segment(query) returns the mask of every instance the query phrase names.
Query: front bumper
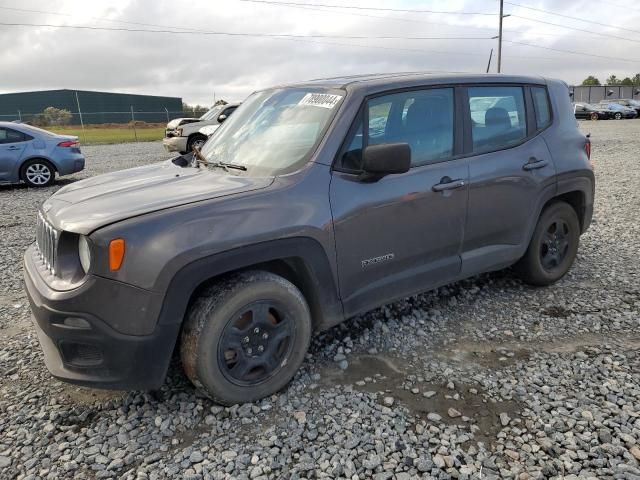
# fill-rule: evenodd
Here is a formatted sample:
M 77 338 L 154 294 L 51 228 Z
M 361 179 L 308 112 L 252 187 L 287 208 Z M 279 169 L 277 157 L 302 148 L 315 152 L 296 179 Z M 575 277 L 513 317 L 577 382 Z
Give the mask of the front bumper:
M 94 276 L 75 289 L 62 292 L 50 289 L 41 277 L 33 260 L 32 247 L 25 253 L 24 270 L 25 289 L 30 303 L 35 329 L 44 352 L 45 364 L 53 376 L 64 381 L 87 386 L 110 389 L 143 390 L 159 388 L 164 381 L 179 330 L 179 324 L 156 325 L 152 333 L 147 335 L 123 334 L 99 317 L 101 308 L 107 311 L 109 303 L 118 303 L 127 296 L 126 290 L 132 287 L 122 283 Z M 132 310 L 130 316 L 121 320 L 137 322 L 136 311 Z M 103 299 L 102 304 L 94 302 L 100 295 Z
M 187 148 L 187 137 L 164 137 L 163 140 L 163 145 L 165 149 L 169 152 L 186 152 Z

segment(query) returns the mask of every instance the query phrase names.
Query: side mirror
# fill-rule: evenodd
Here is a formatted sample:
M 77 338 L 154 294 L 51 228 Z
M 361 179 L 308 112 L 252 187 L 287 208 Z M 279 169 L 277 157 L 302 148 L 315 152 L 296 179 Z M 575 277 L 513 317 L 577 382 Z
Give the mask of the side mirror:
M 363 167 L 364 174 L 360 177 L 364 180 L 375 181 L 389 174 L 398 174 L 407 172 L 410 168 L 411 162 L 411 150 L 409 144 L 405 143 L 389 143 L 387 144 L 373 145 L 366 147 L 363 153 Z
M 219 123 L 223 123 L 227 118 L 227 115 L 225 114 L 221 114 L 217 119 L 217 120 Z

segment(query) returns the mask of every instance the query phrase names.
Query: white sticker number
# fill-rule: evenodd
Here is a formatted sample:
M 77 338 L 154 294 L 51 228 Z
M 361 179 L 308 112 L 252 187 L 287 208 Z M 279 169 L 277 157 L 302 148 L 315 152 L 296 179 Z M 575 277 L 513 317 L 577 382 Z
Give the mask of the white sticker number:
M 335 107 L 342 97 L 343 96 L 338 95 L 318 93 L 308 93 L 300 100 L 299 105 L 305 105 L 331 109 Z

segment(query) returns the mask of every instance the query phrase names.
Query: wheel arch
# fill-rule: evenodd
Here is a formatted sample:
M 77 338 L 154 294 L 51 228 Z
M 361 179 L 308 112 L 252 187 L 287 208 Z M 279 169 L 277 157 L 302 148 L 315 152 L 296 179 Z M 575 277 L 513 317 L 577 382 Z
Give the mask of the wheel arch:
M 204 289 L 223 277 L 237 272 L 254 269 L 268 271 L 283 277 L 295 285 L 303 294 L 310 307 L 314 329 L 321 330 L 341 322 L 344 318 L 342 307 L 330 262 L 322 246 L 316 241 L 310 238 L 291 238 L 260 243 L 205 257 L 192 262 L 181 268 L 170 281 L 164 299 L 158 323 L 167 324 L 183 323 L 185 315 L 190 305 Z
M 21 159 L 19 166 L 19 170 L 18 172 L 20 180 L 24 180 L 23 176 L 25 170 L 25 166 L 29 161 L 34 160 L 39 160 L 44 162 L 51 166 L 54 172 L 54 174 L 59 172 L 59 168 L 52 160 L 42 156 L 34 155 L 26 158 Z

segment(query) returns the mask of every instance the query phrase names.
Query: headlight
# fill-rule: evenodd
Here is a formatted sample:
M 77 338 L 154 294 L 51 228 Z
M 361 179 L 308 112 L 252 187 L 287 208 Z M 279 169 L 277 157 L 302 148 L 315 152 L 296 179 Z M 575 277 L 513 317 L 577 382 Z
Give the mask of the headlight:
M 177 135 L 178 136 L 182 136 L 183 130 L 182 128 L 176 128 L 175 131 Z
M 82 267 L 85 273 L 88 273 L 89 269 L 91 265 L 91 256 L 89 244 L 88 240 L 86 236 L 80 235 L 78 239 L 78 249 L 79 259 Z

